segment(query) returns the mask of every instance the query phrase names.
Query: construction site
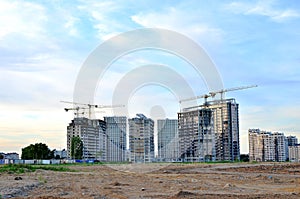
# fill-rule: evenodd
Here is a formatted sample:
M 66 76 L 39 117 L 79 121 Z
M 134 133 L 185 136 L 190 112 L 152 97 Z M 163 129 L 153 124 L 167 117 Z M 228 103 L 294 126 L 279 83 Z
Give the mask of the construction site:
M 204 98 L 204 103 L 198 106 L 183 108 L 178 114 L 178 120 L 160 120 L 160 148 L 164 148 L 166 144 L 171 143 L 170 134 L 178 139 L 178 143 L 173 143 L 168 149 L 178 148 L 169 158 L 167 151 L 161 151 L 162 162 L 153 162 L 153 127 L 154 121 L 141 114 L 136 118 L 130 119 L 131 130 L 130 151 L 129 161 L 123 162 L 127 158 L 125 152 L 126 118 L 116 116 L 102 120 L 84 118 L 79 116 L 81 108 L 79 106 L 69 110 L 75 110 L 76 117 L 68 126 L 68 143 L 72 136 L 82 136 L 85 145 L 84 152 L 84 158 L 97 158 L 97 150 L 102 150 L 101 157 L 101 163 L 74 164 L 38 166 L 36 170 L 23 169 L 22 172 L 0 172 L 0 198 L 33 198 L 37 199 L 84 198 L 98 199 L 111 198 L 123 199 L 128 198 L 167 198 L 171 199 L 184 198 L 279 198 L 300 198 L 300 164 L 296 162 L 240 162 L 239 123 L 239 104 L 233 99 L 224 99 L 224 93 L 249 88 L 257 86 L 249 86 L 222 90 L 205 95 L 187 99 L 180 102 Z M 89 131 L 102 133 L 102 145 L 95 145 L 97 136 L 88 137 Z M 214 98 L 219 93 L 220 98 L 208 102 L 208 98 Z M 90 115 L 92 105 L 86 105 Z M 142 139 L 148 140 L 147 145 L 143 145 Z M 142 128 L 144 137 L 139 137 Z M 177 163 L 166 162 L 167 158 Z M 178 126 L 178 131 L 174 130 L 174 125 Z M 123 127 L 120 132 L 119 124 Z M 105 163 L 110 159 L 112 163 Z M 178 154 L 177 159 L 173 154 Z M 118 120 L 118 125 L 114 122 Z
M 237 91 L 257 87 L 256 85 L 239 87 L 210 92 L 208 94 L 180 100 L 180 104 L 192 100 L 196 101 L 203 98 L 205 103 L 195 106 L 182 108 L 178 114 L 178 122 L 173 122 L 171 127 L 168 120 L 163 121 L 157 126 L 159 134 L 158 139 L 159 146 L 154 146 L 154 126 L 157 121 L 153 121 L 142 114 L 137 114 L 137 118 L 127 118 L 123 116 L 112 116 L 110 122 L 98 119 L 91 119 L 95 108 L 116 108 L 125 106 L 123 105 L 111 105 L 113 106 L 88 104 L 75 102 L 63 101 L 60 102 L 73 104 L 74 108 L 65 108 L 65 111 L 74 110 L 74 118 L 67 128 L 68 129 L 67 136 L 68 158 L 71 158 L 70 148 L 72 137 L 80 137 L 83 142 L 83 159 L 96 159 L 102 162 L 113 160 L 120 161 L 128 160 L 130 162 L 151 162 L 164 161 L 187 162 L 229 161 L 236 161 L 240 159 L 239 124 L 239 104 L 233 99 L 225 99 L 225 92 Z M 159 148 L 158 157 L 154 155 L 155 148 Z M 123 118 L 122 127 L 119 129 L 120 122 L 114 122 L 119 120 Z M 129 132 L 126 131 L 127 120 L 128 119 Z M 171 153 L 166 152 L 167 148 L 173 152 Z M 118 158 L 113 156 L 120 156 L 122 153 L 122 157 Z M 168 122 L 169 127 L 165 128 Z M 151 125 L 146 125 L 150 122 L 151 120 Z M 213 100 L 208 101 L 209 97 Z M 173 148 L 169 148 L 172 144 Z M 162 155 L 161 151 L 165 151 Z M 123 136 L 127 136 L 127 139 Z
M 295 199 L 300 197 L 300 163 L 290 163 L 224 163 L 214 164 L 200 163 L 188 164 L 176 163 L 168 164 L 151 163 L 145 164 L 95 165 L 73 165 L 65 166 L 73 170 L 70 172 L 61 172 L 39 169 L 34 172 L 26 172 L 22 174 L 0 173 L 0 193 L 2 198 L 52 199 L 71 198 L 104 199 L 112 198 L 116 199 L 137 198 L 157 198 L 161 199 L 166 198 L 172 199 L 183 198 L 207 198 L 211 199 L 226 198 L 242 198 L 246 199 L 263 198 L 290 198 Z

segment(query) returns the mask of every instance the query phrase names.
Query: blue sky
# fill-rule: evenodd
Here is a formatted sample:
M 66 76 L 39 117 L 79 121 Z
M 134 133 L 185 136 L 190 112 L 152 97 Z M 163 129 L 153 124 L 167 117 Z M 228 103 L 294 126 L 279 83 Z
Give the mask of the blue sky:
M 0 0 L 0 109 L 0 151 L 8 152 L 17 151 L 31 143 L 44 142 L 51 148 L 61 149 L 66 147 L 66 127 L 73 115 L 62 110 L 70 105 L 59 103 L 60 100 L 72 101 L 75 81 L 82 64 L 91 52 L 104 41 L 118 34 L 139 28 L 163 28 L 176 31 L 189 37 L 203 47 L 215 64 L 223 80 L 224 87 L 229 88 L 239 86 L 257 84 L 258 88 L 228 93 L 226 97 L 234 97 L 240 105 L 240 120 L 241 152 L 248 153 L 247 129 L 252 128 L 260 128 L 266 130 L 283 132 L 287 135 L 297 135 L 300 139 L 300 56 L 299 52 L 300 40 L 300 3 L 296 0 L 278 1 L 274 0 L 258 1 L 162 1 L 63 1 L 55 0 L 44 3 L 40 1 L 26 1 Z M 194 74 L 193 68 L 176 56 L 163 52 L 145 50 L 126 55 L 115 62 L 100 80 L 94 102 L 98 104 L 110 104 L 114 89 L 120 79 L 132 70 L 146 64 L 162 64 L 170 66 L 188 82 L 196 94 L 200 95 L 208 92 L 203 80 Z M 128 110 L 131 118 L 139 111 L 150 117 L 152 107 L 166 117 L 175 118 L 179 108 L 177 100 L 169 90 L 156 85 L 149 85 L 140 88 L 132 94 L 128 104 Z M 110 110 L 98 115 L 100 116 L 112 114 Z

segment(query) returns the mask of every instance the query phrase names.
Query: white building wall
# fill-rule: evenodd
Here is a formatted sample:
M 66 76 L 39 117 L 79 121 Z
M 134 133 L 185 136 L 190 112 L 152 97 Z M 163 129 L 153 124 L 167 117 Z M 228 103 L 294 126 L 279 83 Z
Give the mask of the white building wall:
M 148 118 L 141 114 L 137 114 L 137 118 L 128 119 L 129 127 L 129 139 L 130 161 L 132 162 L 152 162 L 154 159 L 154 122 L 152 119 Z
M 296 145 L 290 146 L 288 147 L 289 151 L 289 160 L 292 162 L 300 162 L 300 144 L 294 144 Z
M 67 144 L 68 158 L 71 158 L 71 143 L 72 137 L 76 136 L 80 137 L 83 143 L 83 159 L 97 159 L 102 161 L 106 161 L 106 133 L 105 135 L 106 127 L 105 122 L 101 120 L 93 120 L 86 118 L 74 118 L 67 128 Z
M 260 129 L 249 129 L 248 133 L 249 137 L 249 157 L 250 161 L 277 161 L 282 162 L 287 160 L 287 145 L 286 138 L 283 133 L 279 133 L 277 132 L 273 133 L 259 130 Z

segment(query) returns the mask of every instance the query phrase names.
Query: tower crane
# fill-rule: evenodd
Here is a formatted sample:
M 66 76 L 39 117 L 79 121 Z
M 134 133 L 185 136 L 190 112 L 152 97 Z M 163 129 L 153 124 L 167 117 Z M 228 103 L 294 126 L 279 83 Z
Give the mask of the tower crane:
M 257 85 L 251 85 L 249 86 L 245 86 L 237 87 L 226 89 L 224 89 L 212 92 L 209 92 L 209 94 L 202 95 L 189 98 L 181 100 L 178 102 L 181 103 L 187 101 L 195 100 L 200 98 L 204 98 L 205 102 L 206 105 L 207 101 L 207 98 L 211 97 L 213 98 L 217 95 L 215 94 L 220 94 L 221 96 L 221 101 L 223 100 L 224 94 L 224 93 L 232 91 L 241 90 L 257 87 Z
M 64 108 L 64 109 L 67 113 L 69 110 L 73 110 L 77 112 L 73 114 L 75 114 L 78 118 L 81 113 L 83 116 L 84 112 L 79 112 L 80 109 L 88 109 L 84 107 L 80 107 L 78 106 L 74 108 Z
M 114 108 L 125 107 L 125 105 L 101 105 L 81 103 L 76 102 L 64 101 L 59 101 L 63 103 L 73 104 L 77 106 L 78 107 L 72 108 L 65 108 L 66 111 L 71 110 L 76 110 L 78 115 L 79 108 L 80 109 L 88 109 L 89 111 L 89 118 L 91 118 L 92 108 Z M 86 107 L 80 107 L 80 105 L 83 106 L 88 106 Z

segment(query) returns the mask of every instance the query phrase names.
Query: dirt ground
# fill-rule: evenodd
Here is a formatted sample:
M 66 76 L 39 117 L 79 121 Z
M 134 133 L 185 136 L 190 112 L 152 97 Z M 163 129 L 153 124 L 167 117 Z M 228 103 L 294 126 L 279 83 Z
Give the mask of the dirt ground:
M 36 198 L 40 199 L 77 198 L 93 198 L 97 199 L 112 198 L 122 199 L 129 198 L 167 198 L 171 199 L 182 198 L 284 198 L 300 198 L 300 163 L 268 163 L 254 164 L 248 163 L 220 164 L 162 164 L 154 163 L 155 164 L 114 165 L 110 166 L 102 165 L 80 166 L 69 166 L 69 168 L 77 170 L 74 172 L 57 172 L 53 171 L 39 170 L 22 174 L 10 174 L 4 173 L 0 174 L 0 190 L 1 198 Z M 15 180 L 16 177 L 21 177 L 23 180 Z

